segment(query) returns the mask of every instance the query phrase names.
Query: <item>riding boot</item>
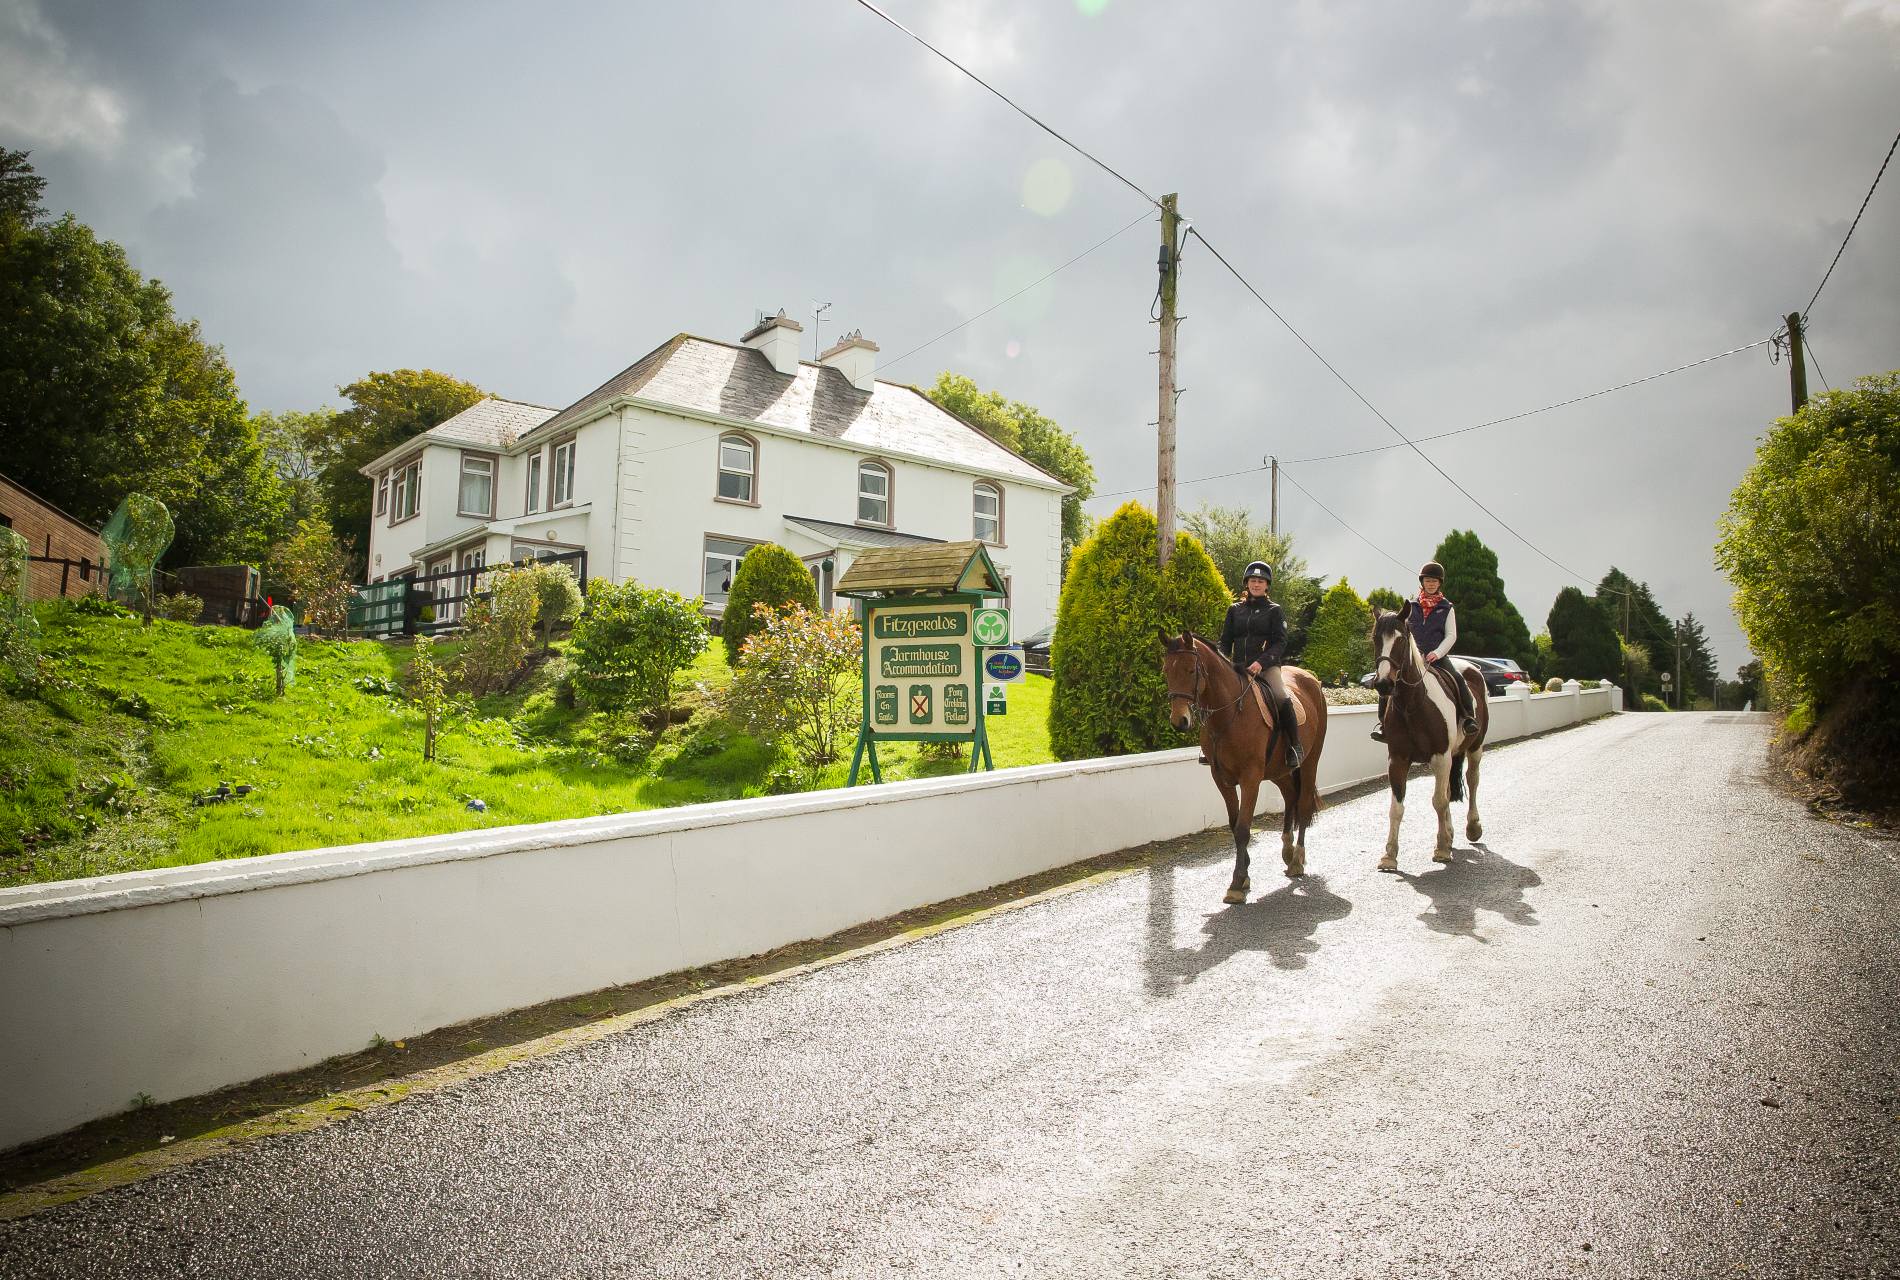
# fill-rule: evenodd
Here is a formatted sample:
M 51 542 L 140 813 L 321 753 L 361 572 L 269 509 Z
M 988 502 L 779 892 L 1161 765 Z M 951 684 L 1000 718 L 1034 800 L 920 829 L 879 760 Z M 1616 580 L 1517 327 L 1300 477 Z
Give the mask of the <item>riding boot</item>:
M 1383 719 L 1389 699 L 1389 695 L 1381 693 L 1379 697 L 1377 715 L 1370 736 L 1373 741 L 1384 743 L 1386 741 L 1383 732 Z
M 1467 683 L 1454 667 L 1453 671 L 1454 683 L 1459 698 L 1457 698 L 1461 730 L 1468 735 L 1475 735 L 1478 731 L 1472 694 Z
M 1286 757 L 1289 769 L 1300 769 L 1304 759 L 1304 752 L 1300 740 L 1296 714 L 1291 701 L 1281 703 L 1279 710 L 1279 718 L 1280 726 L 1286 740 Z

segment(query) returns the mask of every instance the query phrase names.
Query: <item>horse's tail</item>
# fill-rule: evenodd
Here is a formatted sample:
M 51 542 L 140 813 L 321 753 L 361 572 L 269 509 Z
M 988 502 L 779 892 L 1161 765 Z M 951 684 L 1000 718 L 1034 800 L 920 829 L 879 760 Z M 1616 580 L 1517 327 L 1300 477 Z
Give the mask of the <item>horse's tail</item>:
M 1465 799 L 1465 769 L 1466 757 L 1463 753 L 1452 756 L 1449 780 L 1449 800 L 1462 803 Z

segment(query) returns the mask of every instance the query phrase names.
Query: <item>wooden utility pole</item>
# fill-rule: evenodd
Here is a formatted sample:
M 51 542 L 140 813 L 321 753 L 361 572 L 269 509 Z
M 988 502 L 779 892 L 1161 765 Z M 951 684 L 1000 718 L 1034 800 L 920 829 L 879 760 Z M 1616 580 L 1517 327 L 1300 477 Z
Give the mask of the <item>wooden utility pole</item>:
M 1270 533 L 1277 536 L 1277 507 L 1279 467 L 1276 456 L 1270 456 L 1269 461 L 1271 470 L 1270 491 Z
M 1165 567 L 1171 556 L 1175 539 L 1176 509 L 1176 405 L 1175 376 L 1178 263 L 1176 249 L 1179 219 L 1176 192 L 1161 197 L 1161 250 L 1159 258 L 1159 392 L 1157 501 L 1159 564 Z
M 1805 365 L 1805 349 L 1803 337 L 1803 318 L 1798 312 L 1788 314 L 1785 320 L 1787 326 L 1790 351 L 1790 375 L 1793 412 L 1798 413 L 1808 401 L 1808 395 Z

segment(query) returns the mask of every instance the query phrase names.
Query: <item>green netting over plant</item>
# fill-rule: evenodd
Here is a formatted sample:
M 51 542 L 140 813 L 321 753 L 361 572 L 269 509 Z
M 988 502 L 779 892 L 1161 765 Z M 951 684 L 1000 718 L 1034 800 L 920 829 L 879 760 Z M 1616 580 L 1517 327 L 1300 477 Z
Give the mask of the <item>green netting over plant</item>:
M 173 539 L 174 527 L 170 513 L 161 501 L 135 492 L 125 498 L 101 531 L 101 538 L 107 548 L 110 592 L 124 602 L 143 606 L 151 599 L 153 570 Z
M 276 673 L 278 694 L 294 682 L 297 641 L 294 616 L 287 606 L 275 605 L 269 619 L 254 634 L 254 644 L 271 657 Z
M 37 665 L 36 648 L 38 625 L 27 599 L 27 571 L 30 546 L 20 534 L 10 529 L 0 528 L 0 666 L 12 679 L 30 679 Z

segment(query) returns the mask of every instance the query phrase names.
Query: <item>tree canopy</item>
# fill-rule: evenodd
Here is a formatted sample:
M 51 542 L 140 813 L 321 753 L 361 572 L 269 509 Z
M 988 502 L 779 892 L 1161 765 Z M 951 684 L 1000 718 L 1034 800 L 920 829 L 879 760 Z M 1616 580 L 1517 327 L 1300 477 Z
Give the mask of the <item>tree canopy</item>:
M 167 563 L 259 562 L 283 526 L 284 499 L 222 351 L 205 340 L 196 322 L 176 317 L 167 288 L 135 270 L 121 246 L 101 239 L 69 215 L 48 221 L 39 203 L 43 185 L 22 152 L 0 150 L 0 470 L 89 523 L 101 523 L 132 491 L 147 494 L 172 510 L 177 527 Z
M 1072 435 L 1031 405 L 1018 401 L 1010 401 L 997 392 L 980 390 L 971 378 L 945 371 L 926 395 L 935 403 L 1076 490 L 1062 500 L 1062 539 L 1065 565 L 1070 551 L 1088 535 L 1090 522 L 1082 506 L 1093 495 L 1096 478 L 1088 455 Z
M 1472 531 L 1453 531 L 1439 543 L 1433 558 L 1444 565 L 1446 576 L 1442 590 L 1455 603 L 1459 652 L 1466 655 L 1509 658 L 1528 668 L 1534 656 L 1530 634 L 1522 615 L 1507 597 L 1499 572 L 1497 555 Z
M 1632 700 L 1640 693 L 1660 694 L 1661 688 L 1659 676 L 1663 670 L 1674 671 L 1675 639 L 1673 625 L 1659 604 L 1647 583 L 1635 581 L 1614 565 L 1596 587 L 1596 602 L 1613 629 L 1623 636 L 1627 617 L 1627 640 L 1643 649 L 1648 654 L 1650 671 L 1631 694 Z
M 1703 626 L 1691 610 L 1673 626 L 1680 648 L 1680 706 L 1689 707 L 1694 699 L 1710 697 L 1717 675 L 1717 663 Z
M 1547 626 L 1552 646 L 1550 675 L 1571 679 L 1619 678 L 1622 674 L 1622 656 L 1620 640 L 1597 603 L 1576 587 L 1565 587 L 1558 593 L 1548 615 Z
M 1326 684 L 1347 684 L 1371 669 L 1374 661 L 1371 640 L 1372 612 L 1367 602 L 1361 599 L 1344 578 L 1324 593 L 1310 628 L 1299 664 Z

